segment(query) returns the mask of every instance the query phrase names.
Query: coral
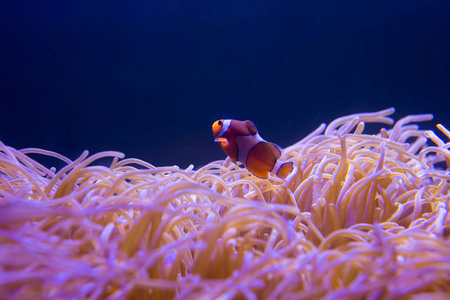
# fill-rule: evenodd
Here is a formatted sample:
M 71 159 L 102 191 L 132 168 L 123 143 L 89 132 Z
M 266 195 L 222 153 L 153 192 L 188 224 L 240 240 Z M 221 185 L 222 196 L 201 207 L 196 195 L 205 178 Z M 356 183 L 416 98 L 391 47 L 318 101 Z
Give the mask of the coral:
M 123 159 L 123 153 L 104 152 L 89 156 L 87 151 L 74 161 L 54 152 L 37 149 L 17 150 L 0 143 L 0 293 L 2 298 L 15 299 L 61 298 L 108 299 L 348 299 L 419 299 L 438 298 L 450 293 L 449 190 L 450 143 L 446 143 L 432 131 L 422 130 L 413 123 L 432 119 L 431 115 L 408 116 L 395 123 L 391 129 L 383 129 L 376 135 L 363 133 L 366 123 L 394 124 L 389 116 L 394 110 L 389 109 L 379 112 L 357 114 L 337 119 L 328 126 L 323 125 L 302 140 L 284 150 L 282 160 L 295 162 L 295 171 L 285 180 L 274 177 L 259 179 L 228 160 L 212 162 L 201 168 L 156 167 L 139 159 Z M 38 154 L 54 156 L 67 164 L 59 170 L 45 167 L 33 158 Z M 95 161 L 105 157 L 112 157 L 111 166 L 95 165 Z M 443 125 L 437 125 L 442 134 L 450 139 L 450 133 Z

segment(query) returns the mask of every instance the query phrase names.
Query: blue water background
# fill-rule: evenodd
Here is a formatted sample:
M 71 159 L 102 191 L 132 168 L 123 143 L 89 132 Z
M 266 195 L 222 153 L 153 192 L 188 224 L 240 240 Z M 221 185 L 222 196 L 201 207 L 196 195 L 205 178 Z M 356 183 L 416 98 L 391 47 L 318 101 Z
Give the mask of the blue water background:
M 225 157 L 219 146 L 213 142 L 211 123 L 220 118 L 250 119 L 254 121 L 263 137 L 284 147 L 296 142 L 322 124 L 347 114 L 378 110 L 393 106 L 397 107 L 396 118 L 409 114 L 434 113 L 435 121 L 423 125 L 431 129 L 438 122 L 450 127 L 450 1 L 349 0 L 345 1 L 247 1 L 241 0 L 219 1 L 204 0 L 164 1 L 45 1 L 1 0 L 0 8 L 0 140 L 14 148 L 37 147 L 53 150 L 74 159 L 86 148 L 92 153 L 105 150 L 118 150 L 130 157 L 137 157 L 158 165 L 201 166 L 211 161 Z

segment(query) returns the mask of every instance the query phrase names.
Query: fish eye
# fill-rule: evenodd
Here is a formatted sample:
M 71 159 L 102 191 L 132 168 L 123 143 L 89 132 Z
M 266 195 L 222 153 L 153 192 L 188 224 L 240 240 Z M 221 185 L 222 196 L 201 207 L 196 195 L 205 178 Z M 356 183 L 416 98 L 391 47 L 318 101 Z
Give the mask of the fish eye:
M 212 126 L 212 129 L 214 136 L 218 135 L 221 131 L 223 127 L 224 122 L 223 121 L 222 119 L 215 121 Z

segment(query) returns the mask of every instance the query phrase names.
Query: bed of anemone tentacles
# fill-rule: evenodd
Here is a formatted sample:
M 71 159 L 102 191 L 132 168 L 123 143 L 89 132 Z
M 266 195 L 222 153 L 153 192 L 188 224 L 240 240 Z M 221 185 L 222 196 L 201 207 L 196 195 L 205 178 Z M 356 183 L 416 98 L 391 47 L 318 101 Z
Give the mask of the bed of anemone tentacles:
M 412 115 L 395 122 L 389 116 L 395 111 L 391 108 L 383 111 L 346 116 L 320 127 L 302 140 L 283 150 L 282 160 L 295 162 L 295 170 L 285 181 L 277 178 L 259 179 L 227 159 L 212 162 L 199 169 L 155 166 L 137 159 L 123 159 L 123 154 L 110 151 L 89 156 L 87 151 L 73 161 L 55 152 L 31 148 L 18 150 L 0 143 L 0 296 L 6 299 L 37 299 L 41 298 L 88 299 L 320 299 L 438 299 L 450 293 L 450 246 L 449 185 L 450 145 L 431 130 L 421 130 L 415 123 L 432 119 L 432 115 Z M 60 170 L 39 164 L 39 155 L 54 156 L 66 164 Z M 380 123 L 385 125 L 378 134 L 365 133 L 366 123 Z M 95 165 L 97 160 L 106 157 L 113 158 L 110 166 Z M 450 139 L 450 132 L 442 125 L 437 125 L 441 136 Z

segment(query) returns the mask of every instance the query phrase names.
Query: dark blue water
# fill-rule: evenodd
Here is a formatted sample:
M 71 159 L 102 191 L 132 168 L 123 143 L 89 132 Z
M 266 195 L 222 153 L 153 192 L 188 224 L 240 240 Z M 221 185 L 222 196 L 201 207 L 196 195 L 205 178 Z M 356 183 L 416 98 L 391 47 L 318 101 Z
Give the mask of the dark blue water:
M 450 1 L 397 1 L 393 0 L 361 1 L 270 1 L 266 0 L 200 1 L 43 1 L 2 0 L 0 6 L 0 140 L 14 148 L 39 147 L 59 152 L 73 159 L 85 149 L 95 152 L 106 150 L 118 150 L 126 153 L 127 157 L 138 157 L 159 166 L 176 164 L 186 168 L 191 162 L 198 167 L 213 160 L 224 158 L 222 150 L 213 141 L 210 124 L 218 118 L 249 119 L 254 121 L 263 137 L 284 147 L 296 142 L 322 123 L 350 113 L 379 110 L 392 106 L 397 108 L 396 117 L 417 113 L 434 113 L 437 121 L 424 125 L 430 128 L 438 121 L 450 128 Z

